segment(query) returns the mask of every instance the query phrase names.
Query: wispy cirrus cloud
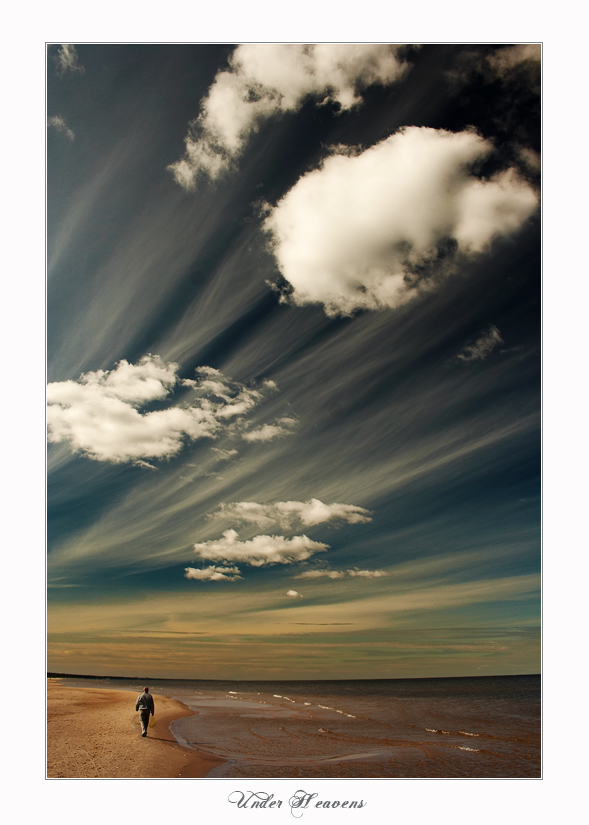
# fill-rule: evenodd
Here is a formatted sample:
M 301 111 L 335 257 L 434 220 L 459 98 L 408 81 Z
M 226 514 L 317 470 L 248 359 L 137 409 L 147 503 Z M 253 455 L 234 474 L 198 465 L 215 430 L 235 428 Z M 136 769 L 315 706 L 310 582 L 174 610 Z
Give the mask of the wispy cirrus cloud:
M 504 342 L 497 327 L 492 324 L 487 331 L 480 335 L 478 339 L 473 343 L 464 346 L 460 353 L 455 357 L 463 362 L 468 362 L 486 359 L 495 348 Z
M 47 118 L 47 126 L 55 129 L 59 132 L 65 135 L 69 140 L 73 141 L 75 137 L 74 133 L 67 125 L 65 121 L 61 115 L 55 115 Z
M 385 577 L 389 575 L 386 571 L 380 570 L 370 570 L 355 568 L 344 570 L 318 569 L 305 571 L 293 577 L 299 579 L 315 579 L 319 578 L 338 579 L 359 577 L 362 578 L 373 579 Z
M 316 498 L 305 502 L 299 501 L 279 501 L 272 504 L 261 504 L 254 502 L 239 502 L 223 503 L 210 517 L 233 519 L 243 522 L 254 524 L 263 528 L 276 524 L 285 529 L 295 526 L 312 526 L 327 522 L 368 523 L 373 519 L 370 511 L 355 505 L 337 503 L 326 504 Z
M 190 125 L 184 157 L 169 167 L 178 183 L 188 189 L 193 189 L 200 175 L 215 179 L 222 175 L 241 154 L 249 138 L 265 120 L 280 113 L 297 111 L 308 98 L 316 98 L 318 105 L 335 102 L 343 110 L 349 110 L 362 104 L 361 91 L 375 84 L 387 85 L 400 79 L 408 69 L 398 46 L 385 44 L 242 44 L 236 48 L 229 60 L 228 70 L 219 72 L 201 106 L 201 114 Z
M 56 71 L 59 76 L 63 76 L 69 72 L 83 74 L 86 69 L 80 64 L 77 52 L 73 44 L 61 44 L 55 59 L 57 64 Z
M 240 562 L 255 567 L 261 567 L 274 564 L 291 564 L 297 562 L 304 561 L 317 552 L 323 552 L 328 549 L 328 545 L 314 541 L 303 535 L 289 539 L 279 536 L 259 535 L 248 541 L 238 541 L 238 533 L 234 530 L 228 530 L 223 533 L 222 539 L 194 544 L 194 550 L 197 556 L 206 561 Z
M 210 566 L 203 569 L 189 567 L 185 569 L 185 578 L 202 581 L 234 581 L 242 578 L 240 574 L 240 570 L 236 567 L 224 567 Z
M 267 215 L 264 223 L 279 270 L 288 284 L 282 298 L 298 305 L 320 303 L 328 315 L 349 315 L 355 310 L 397 307 L 416 297 L 422 289 L 431 288 L 456 255 L 472 257 L 485 251 L 496 238 L 516 232 L 536 210 L 539 196 L 514 168 L 503 169 L 487 179 L 475 176 L 475 168 L 494 153 L 494 145 L 470 130 L 459 133 L 424 127 L 407 127 L 360 154 L 331 155 L 324 160 L 321 167 L 304 175 Z
M 50 383 L 47 390 L 48 412 L 48 437 L 50 442 L 67 442 L 75 450 L 94 460 L 114 463 L 133 462 L 144 464 L 144 459 L 161 459 L 176 455 L 186 441 L 207 438 L 213 439 L 233 425 L 238 435 L 248 424 L 243 418 L 263 400 L 264 384 L 259 391 L 231 381 L 213 368 L 203 367 L 196 369 L 197 379 L 180 379 L 177 374 L 180 365 L 149 354 L 145 356 L 135 365 L 121 360 L 113 370 L 101 370 L 82 374 L 78 380 Z M 168 400 L 175 389 L 181 387 L 188 391 L 189 400 L 161 409 L 152 409 L 141 413 L 140 408 Z

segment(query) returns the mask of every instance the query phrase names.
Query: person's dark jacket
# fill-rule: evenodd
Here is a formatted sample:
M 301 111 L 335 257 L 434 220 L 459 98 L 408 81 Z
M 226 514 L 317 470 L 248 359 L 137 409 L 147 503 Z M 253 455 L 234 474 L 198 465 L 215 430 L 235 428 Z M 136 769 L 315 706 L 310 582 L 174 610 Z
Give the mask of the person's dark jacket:
M 138 697 L 136 703 L 136 711 L 141 710 L 149 710 L 151 715 L 155 715 L 154 701 L 153 697 L 150 693 L 146 692 L 142 692 Z

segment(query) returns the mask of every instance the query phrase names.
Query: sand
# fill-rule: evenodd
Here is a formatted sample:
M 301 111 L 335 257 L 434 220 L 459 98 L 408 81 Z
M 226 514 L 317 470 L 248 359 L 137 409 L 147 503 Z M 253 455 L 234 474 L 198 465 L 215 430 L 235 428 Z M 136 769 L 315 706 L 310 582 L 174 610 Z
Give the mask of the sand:
M 206 777 L 209 772 L 224 761 L 207 754 L 186 749 L 178 744 L 169 729 L 170 722 L 181 717 L 196 715 L 188 707 L 177 701 L 161 695 L 154 695 L 156 727 L 149 729 L 147 737 L 142 738 L 139 716 L 135 711 L 136 694 L 129 691 L 61 686 L 59 680 L 49 679 L 47 690 L 47 778 L 193 778 Z

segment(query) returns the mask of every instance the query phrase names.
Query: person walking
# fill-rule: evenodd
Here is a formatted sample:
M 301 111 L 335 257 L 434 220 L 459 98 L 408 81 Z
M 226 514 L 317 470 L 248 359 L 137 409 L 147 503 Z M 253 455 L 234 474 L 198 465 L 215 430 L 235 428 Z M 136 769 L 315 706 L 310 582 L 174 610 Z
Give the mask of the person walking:
M 140 711 L 140 718 L 142 730 L 142 737 L 146 737 L 149 720 L 150 715 L 155 715 L 155 708 L 153 696 L 149 692 L 149 687 L 144 687 L 143 692 L 138 697 L 136 701 L 136 711 Z

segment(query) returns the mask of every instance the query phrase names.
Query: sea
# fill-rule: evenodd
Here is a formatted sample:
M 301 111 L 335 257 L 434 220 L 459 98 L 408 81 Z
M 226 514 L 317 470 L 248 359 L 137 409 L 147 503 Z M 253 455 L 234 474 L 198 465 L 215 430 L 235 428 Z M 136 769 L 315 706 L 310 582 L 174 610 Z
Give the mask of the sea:
M 226 761 L 209 773 L 210 778 L 258 777 L 273 778 L 539 778 L 541 774 L 541 677 L 536 675 L 450 678 L 303 681 L 262 681 L 152 680 L 147 683 L 155 697 L 160 693 L 185 703 L 196 715 L 171 722 L 170 730 L 182 747 L 212 754 Z M 130 679 L 63 677 L 63 685 L 109 688 L 140 693 L 146 682 Z

